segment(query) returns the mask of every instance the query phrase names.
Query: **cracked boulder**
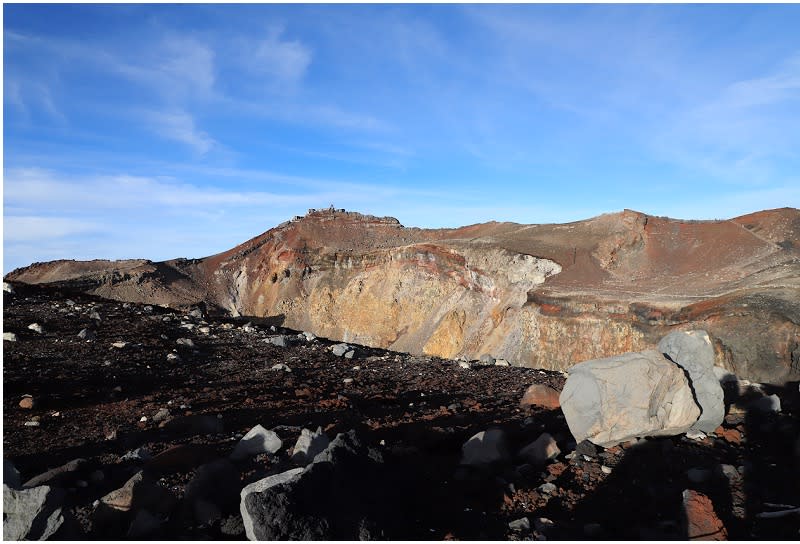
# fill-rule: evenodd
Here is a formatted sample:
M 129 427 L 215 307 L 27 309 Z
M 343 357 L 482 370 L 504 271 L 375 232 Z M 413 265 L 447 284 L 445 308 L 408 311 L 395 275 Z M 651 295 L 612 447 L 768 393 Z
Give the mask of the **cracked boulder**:
M 701 415 L 691 428 L 709 434 L 719 427 L 723 420 L 725 414 L 724 393 L 714 369 L 714 351 L 710 337 L 705 331 L 699 330 L 691 331 L 675 331 L 664 337 L 658 345 L 658 350 L 688 373 L 697 403 L 701 410 Z
M 690 384 L 682 368 L 672 362 L 655 349 L 588 361 L 572 366 L 560 397 L 560 404 L 571 432 L 577 442 L 587 439 L 596 445 L 607 448 L 637 437 L 650 436 L 671 436 L 684 433 L 694 425 L 701 412 L 695 401 Z

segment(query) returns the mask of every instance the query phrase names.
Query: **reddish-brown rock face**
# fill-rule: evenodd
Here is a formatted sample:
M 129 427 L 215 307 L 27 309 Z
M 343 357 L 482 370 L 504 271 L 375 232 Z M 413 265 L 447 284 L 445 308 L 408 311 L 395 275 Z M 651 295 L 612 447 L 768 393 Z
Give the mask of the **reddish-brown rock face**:
M 727 532 L 725 527 L 715 512 L 713 504 L 709 498 L 701 493 L 693 490 L 685 490 L 683 493 L 683 502 L 686 527 L 686 536 L 688 540 L 727 540 Z
M 64 281 L 93 293 L 115 299 L 178 306 L 204 301 L 238 315 L 275 316 L 286 326 L 333 339 L 420 354 L 474 358 L 486 353 L 519 365 L 561 370 L 581 361 L 652 348 L 671 330 L 706 329 L 714 341 L 718 364 L 752 381 L 780 383 L 800 376 L 800 211 L 788 208 L 755 213 L 732 220 L 693 222 L 654 217 L 630 211 L 559 225 L 480 224 L 456 229 L 429 230 L 403 227 L 397 220 L 334 210 L 315 211 L 266 232 L 226 252 L 206 258 L 155 263 L 147 261 L 43 262 L 8 274 L 7 279 L 33 283 Z

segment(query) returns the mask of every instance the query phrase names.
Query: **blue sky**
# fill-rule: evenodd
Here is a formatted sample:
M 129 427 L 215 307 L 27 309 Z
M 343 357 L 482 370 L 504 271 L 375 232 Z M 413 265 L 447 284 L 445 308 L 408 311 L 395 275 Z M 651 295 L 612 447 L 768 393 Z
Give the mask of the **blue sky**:
M 334 206 L 397 218 L 408 227 L 458 226 L 491 220 L 531 223 L 567 222 L 627 208 L 685 219 L 729 218 L 760 209 L 800 205 L 800 6 L 792 5 L 99 5 L 4 5 L 3 150 L 4 272 L 35 261 L 55 259 L 200 257 L 225 250 L 313 207 Z

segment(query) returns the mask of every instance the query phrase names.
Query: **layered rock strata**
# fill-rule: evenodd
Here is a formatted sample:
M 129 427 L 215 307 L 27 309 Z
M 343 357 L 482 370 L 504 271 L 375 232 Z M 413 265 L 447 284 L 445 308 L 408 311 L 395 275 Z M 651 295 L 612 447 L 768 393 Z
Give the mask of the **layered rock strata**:
M 117 300 L 181 306 L 205 303 L 238 315 L 271 317 L 285 326 L 337 340 L 419 354 L 476 359 L 485 354 L 519 365 L 563 370 L 581 361 L 654 348 L 669 331 L 702 328 L 710 333 L 716 364 L 753 381 L 779 383 L 800 378 L 800 211 L 788 208 L 755 213 L 726 221 L 679 221 L 627 211 L 562 225 L 524 225 L 495 222 L 453 229 L 429 230 L 403 227 L 397 220 L 334 210 L 317 210 L 276 227 L 231 250 L 201 259 L 152 262 L 143 260 L 39 263 L 13 272 L 5 279 L 30 283 L 59 282 Z

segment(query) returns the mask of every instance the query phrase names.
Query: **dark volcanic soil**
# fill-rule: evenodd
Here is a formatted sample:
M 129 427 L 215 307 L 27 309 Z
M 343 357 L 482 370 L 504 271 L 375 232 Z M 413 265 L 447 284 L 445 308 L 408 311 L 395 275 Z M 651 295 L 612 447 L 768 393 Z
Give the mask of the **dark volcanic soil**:
M 52 287 L 14 284 L 15 294 L 4 294 L 3 331 L 17 334 L 17 342 L 3 342 L 3 457 L 14 462 L 24 481 L 79 457 L 89 461 L 82 470 L 61 482 L 82 539 L 126 538 L 127 526 L 101 531 L 91 523 L 92 502 L 121 485 L 145 465 L 180 499 L 199 465 L 229 454 L 242 435 L 258 423 L 278 433 L 285 446 L 275 455 L 263 454 L 237 464 L 241 485 L 293 467 L 288 455 L 302 428 L 322 428 L 330 438 L 354 428 L 366 443 L 382 450 L 388 462 L 405 478 L 388 510 L 403 505 L 404 515 L 414 517 L 394 539 L 681 539 L 681 492 L 693 488 L 710 497 L 731 539 L 798 539 L 800 516 L 758 518 L 774 504 L 800 506 L 800 431 L 797 383 L 780 390 L 764 388 L 781 396 L 783 412 L 760 415 L 732 405 L 721 430 L 699 442 L 679 437 L 640 440 L 587 456 L 566 457 L 576 446 L 560 410 L 519 408 L 519 401 L 528 385 L 541 382 L 560 390 L 565 378 L 559 373 L 521 368 L 492 366 L 461 369 L 457 362 L 360 347 L 352 360 L 332 355 L 327 340 L 300 341 L 285 349 L 264 341 L 277 333 L 295 334 L 266 319 L 250 320 L 211 316 L 200 319 L 168 309 L 116 302 Z M 562 453 L 548 466 L 511 465 L 481 472 L 459 467 L 461 447 L 473 434 L 494 426 L 504 429 L 515 452 L 546 431 L 556 438 Z M 243 531 L 235 525 L 239 504 L 233 504 L 222 520 L 200 526 L 179 505 L 153 539 L 243 539 Z M 150 461 L 120 460 L 125 453 L 143 446 L 155 456 L 179 444 L 186 447 Z M 223 432 L 204 432 L 202 415 L 220 419 Z M 689 480 L 689 469 L 709 469 L 712 476 L 698 484 Z M 507 524 L 526 515 L 531 521 L 531 530 L 513 531 Z M 86 327 L 96 332 L 96 339 L 87 342 L 76 335 Z M 164 407 L 171 413 L 166 422 L 156 423 L 153 416 Z M 33 410 L 18 406 L 24 394 L 34 397 Z M 728 479 L 717 472 L 722 464 L 737 468 Z M 536 489 L 549 481 L 557 487 L 551 494 Z M 270 369 L 279 362 L 290 366 L 291 373 Z M 176 344 L 178 338 L 192 339 L 194 348 Z M 43 335 L 27 328 L 33 322 L 43 326 Z M 40 426 L 24 425 L 37 418 Z M 174 351 L 181 359 L 166 359 Z

